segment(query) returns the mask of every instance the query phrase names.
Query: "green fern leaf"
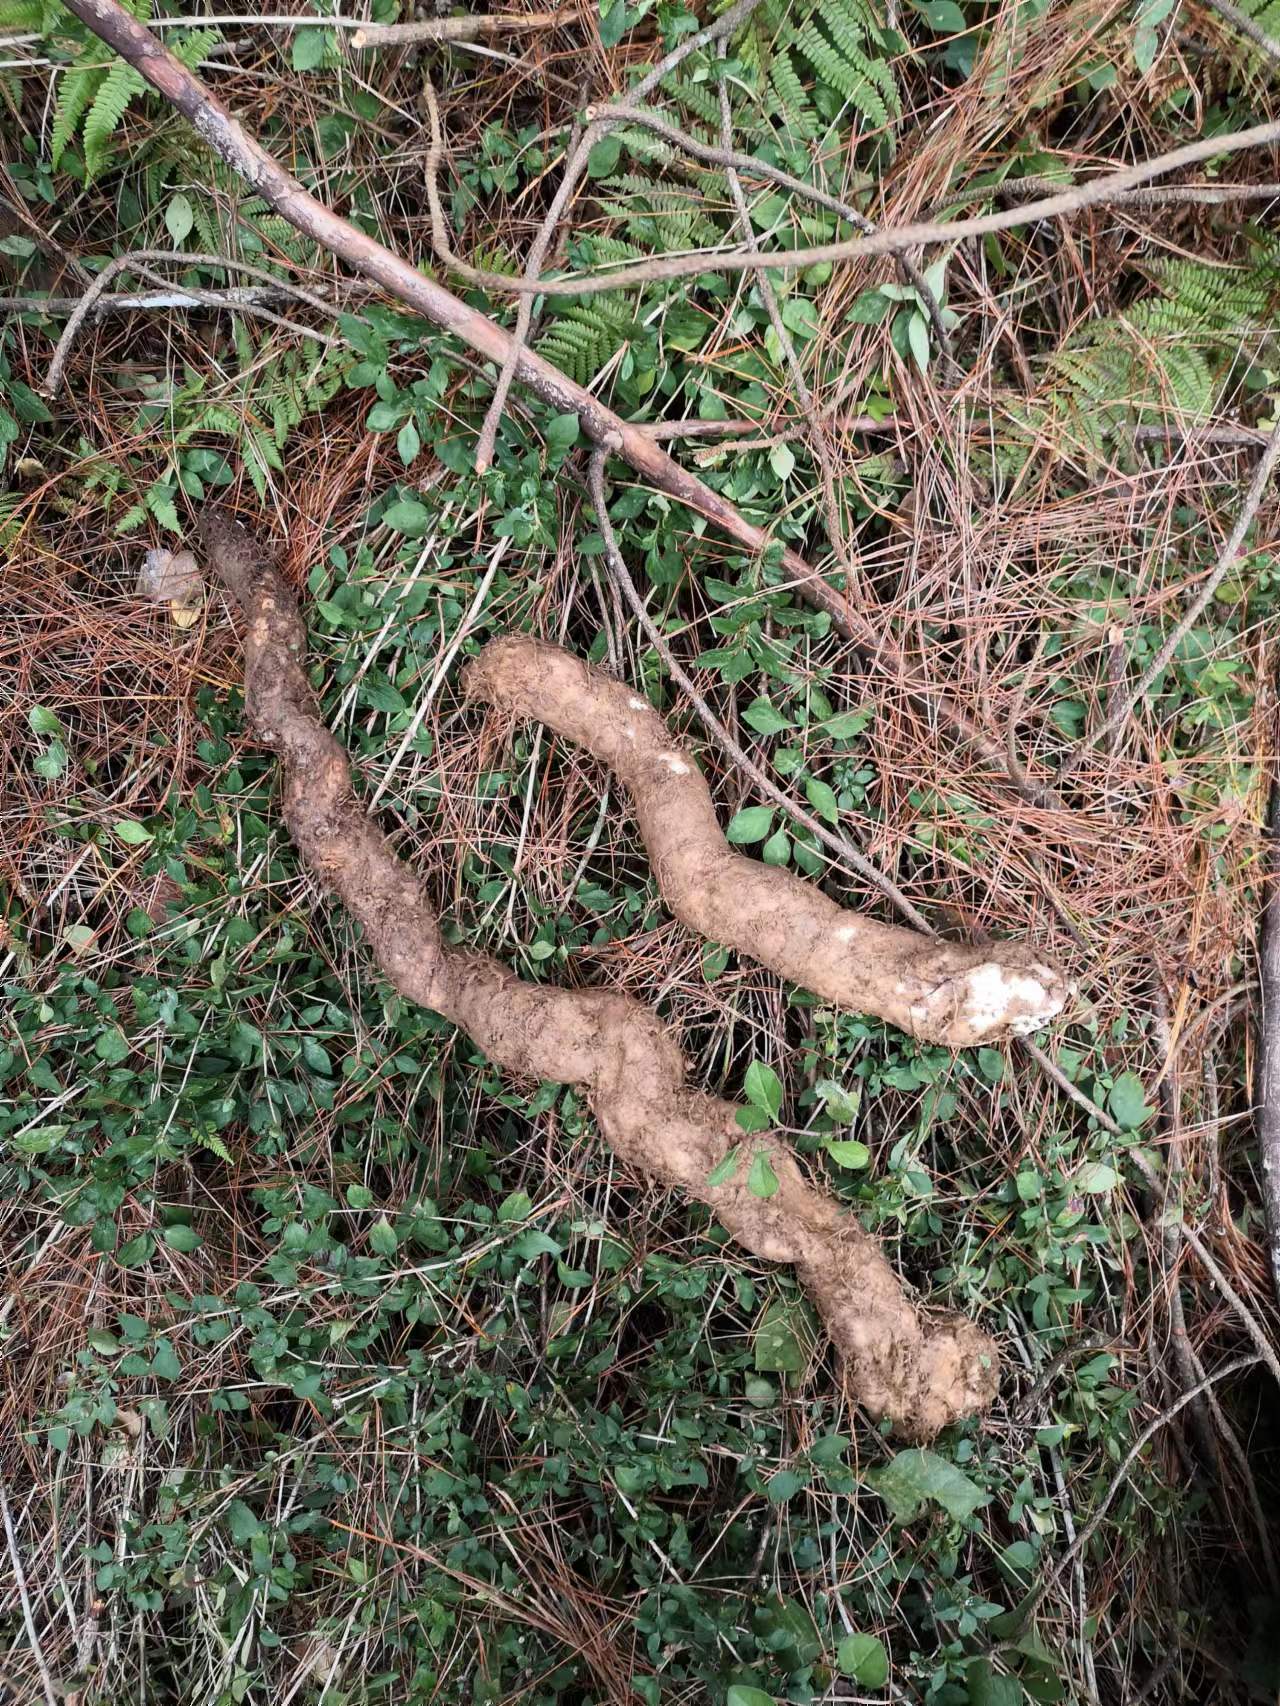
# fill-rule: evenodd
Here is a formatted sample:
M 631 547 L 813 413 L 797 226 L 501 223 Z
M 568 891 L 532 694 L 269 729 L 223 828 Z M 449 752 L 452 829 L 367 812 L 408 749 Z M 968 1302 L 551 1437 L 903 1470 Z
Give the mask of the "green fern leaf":
M 89 65 L 84 67 L 74 66 L 67 70 L 62 77 L 52 126 L 50 155 L 52 166 L 57 169 L 67 146 L 74 136 L 81 119 L 100 88 L 107 74 L 107 69 L 101 65 Z
M 83 136 L 86 179 L 93 180 L 108 160 L 110 143 L 131 101 L 146 88 L 145 82 L 135 68 L 119 60 L 107 72 L 94 98 L 84 122 Z

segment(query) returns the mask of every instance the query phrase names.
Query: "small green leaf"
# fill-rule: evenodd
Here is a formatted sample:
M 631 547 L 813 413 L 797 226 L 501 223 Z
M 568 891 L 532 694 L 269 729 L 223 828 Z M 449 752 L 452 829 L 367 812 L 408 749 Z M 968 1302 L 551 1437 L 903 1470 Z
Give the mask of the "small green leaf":
M 740 1146 L 735 1144 L 712 1169 L 707 1176 L 706 1182 L 709 1187 L 715 1188 L 729 1181 L 736 1172 L 740 1158 Z
M 157 1341 L 151 1360 L 151 1372 L 155 1377 L 170 1382 L 180 1378 L 182 1366 L 171 1342 L 164 1337 Z
M 423 537 L 431 524 L 431 513 L 425 506 L 413 499 L 403 497 L 390 505 L 381 518 L 389 527 L 411 538 Z
M 533 1207 L 532 1200 L 525 1191 L 515 1191 L 508 1195 L 499 1206 L 497 1212 L 497 1221 L 504 1224 L 522 1221 L 528 1217 Z
M 194 213 L 190 199 L 185 194 L 179 193 L 170 199 L 165 212 L 165 224 L 174 245 L 180 247 L 194 226 Z
M 726 1706 L 777 1706 L 774 1697 L 757 1687 L 739 1684 L 729 1686 L 726 1697 Z
M 116 1252 L 116 1260 L 119 1266 L 126 1268 L 139 1267 L 149 1260 L 154 1251 L 154 1239 L 151 1233 L 143 1233 L 128 1241 Z
M 762 1152 L 757 1152 L 754 1156 L 747 1180 L 748 1188 L 753 1195 L 762 1199 L 769 1199 L 779 1190 L 779 1182 L 768 1156 Z
M 863 1169 L 869 1164 L 870 1152 L 866 1145 L 855 1140 L 829 1140 L 825 1144 L 826 1151 L 838 1165 L 851 1169 Z
M 1141 1079 L 1134 1072 L 1125 1072 L 1115 1079 L 1108 1097 L 1108 1109 L 1117 1122 L 1127 1130 L 1139 1130 L 1152 1115 L 1152 1109 L 1145 1099 L 1144 1089 Z
M 777 1401 L 777 1390 L 773 1383 L 760 1377 L 755 1377 L 747 1380 L 744 1386 L 744 1395 L 747 1401 L 753 1408 L 762 1409 L 772 1407 Z
M 811 778 L 805 782 L 805 793 L 809 803 L 820 816 L 833 825 L 838 823 L 839 809 L 835 794 L 829 785 L 819 780 Z
M 760 734 L 769 735 L 787 730 L 795 726 L 777 710 L 766 696 L 757 696 L 743 714 L 743 720 L 753 729 Z
M 774 473 L 783 481 L 787 480 L 794 470 L 796 462 L 795 456 L 787 444 L 780 443 L 773 446 L 769 453 L 769 462 Z
M 601 45 L 607 48 L 617 45 L 627 28 L 627 11 L 625 0 L 601 0 L 599 30 Z
M 594 144 L 589 153 L 587 168 L 589 177 L 596 179 L 608 177 L 614 172 L 618 164 L 621 152 L 621 137 L 615 132 L 602 138 Z
M 352 1209 L 359 1210 L 367 1209 L 372 1206 L 374 1199 L 373 1192 L 366 1186 L 354 1183 L 347 1186 L 345 1193 L 347 1203 Z
M 965 1678 L 969 1706 L 1023 1706 L 1026 1696 L 1020 1680 L 1010 1675 L 996 1673 L 989 1659 L 982 1657 L 969 1664 Z
M 845 1124 L 851 1123 L 856 1116 L 860 1101 L 860 1096 L 857 1090 L 850 1092 L 834 1080 L 822 1079 L 815 1084 L 816 1093 L 821 1097 L 828 1112 L 833 1118 Z
M 1076 1171 L 1071 1180 L 1072 1190 L 1085 1194 L 1102 1194 L 1112 1189 L 1118 1182 L 1119 1176 L 1113 1168 L 1105 1164 L 1094 1162 L 1087 1162 Z
M 397 436 L 397 450 L 402 466 L 409 467 L 420 453 L 421 445 L 420 435 L 415 421 L 411 418 L 404 422 Z
M 907 334 L 910 350 L 921 372 L 927 369 L 930 351 L 929 329 L 927 319 L 923 313 L 917 311 L 911 315 L 907 325 Z
M 394 1229 L 384 1214 L 370 1229 L 369 1238 L 371 1247 L 379 1256 L 390 1257 L 394 1255 L 398 1247 L 398 1240 Z
M 747 1069 L 744 1079 L 744 1092 L 750 1102 L 776 1120 L 781 1112 L 783 1095 L 781 1082 L 771 1067 L 759 1061 L 753 1061 Z
M 927 1448 L 902 1451 L 886 1464 L 867 1471 L 866 1480 L 887 1504 L 894 1522 L 911 1522 L 928 1501 L 937 1503 L 958 1522 L 966 1522 L 976 1510 L 988 1503 L 990 1496 L 951 1462 Z
M 319 68 L 323 63 L 327 47 L 331 39 L 330 32 L 319 29 L 304 29 L 296 32 L 293 41 L 290 67 L 296 72 L 304 72 Z
M 784 830 L 779 829 L 765 842 L 761 850 L 761 856 L 764 863 L 778 867 L 785 866 L 789 861 L 791 853 L 791 842 Z
M 770 1501 L 775 1505 L 784 1504 L 807 1484 L 807 1477 L 794 1470 L 784 1469 L 774 1474 L 766 1484 L 765 1491 Z
M 165 1243 L 171 1248 L 181 1253 L 191 1253 L 201 1247 L 203 1241 L 190 1225 L 179 1223 L 164 1229 L 163 1235 Z
M 738 811 L 729 823 L 725 836 L 732 845 L 747 845 L 765 840 L 771 833 L 773 825 L 773 809 L 761 806 L 748 806 Z
M 964 14 L 956 0 L 911 0 L 912 7 L 927 22 L 934 33 L 941 35 L 953 35 L 964 32 L 968 27 Z
M 844 1637 L 837 1648 L 837 1666 L 842 1674 L 864 1687 L 877 1690 L 885 1687 L 889 1675 L 888 1655 L 883 1642 L 875 1636 L 855 1633 Z
M 139 823 L 129 820 L 121 820 L 114 825 L 114 831 L 118 839 L 127 845 L 134 846 L 145 844 L 153 839 L 152 833 Z
M 33 706 L 28 710 L 27 719 L 32 732 L 41 736 L 56 736 L 62 733 L 62 726 L 58 717 L 50 710 L 42 706 Z
M 578 442 L 580 434 L 580 421 L 577 413 L 571 412 L 555 416 L 546 426 L 544 436 L 549 451 L 563 455 Z

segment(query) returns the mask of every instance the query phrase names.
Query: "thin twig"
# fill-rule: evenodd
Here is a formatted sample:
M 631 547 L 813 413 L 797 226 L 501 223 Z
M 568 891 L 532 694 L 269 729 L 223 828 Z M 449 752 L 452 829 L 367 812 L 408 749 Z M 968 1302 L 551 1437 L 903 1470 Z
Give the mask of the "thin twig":
M 895 884 L 843 836 L 835 834 L 778 788 L 712 711 L 654 623 L 627 569 L 608 513 L 603 474 L 606 453 L 597 449 L 591 456 L 588 468 L 588 489 L 603 539 L 607 564 L 629 607 L 670 674 L 690 702 L 702 723 L 729 758 L 747 775 L 759 790 L 886 897 L 914 927 L 933 937 L 936 931 Z
M 115 313 L 210 306 L 235 310 L 291 296 L 289 290 L 278 286 L 247 286 L 206 289 L 177 287 L 142 293 L 119 292 L 96 296 L 88 316 L 93 319 Z M 76 313 L 83 301 L 82 297 L 50 296 L 0 298 L 0 316 L 31 313 L 58 316 Z
M 1276 743 L 1271 754 L 1272 773 L 1264 841 L 1265 847 L 1262 869 L 1264 888 L 1258 948 L 1260 995 L 1258 1029 L 1257 1103 L 1255 1117 L 1260 1153 L 1266 1243 L 1273 1281 L 1280 1296 L 1280 743 Z
M 1099 726 L 1081 740 L 1063 765 L 1059 778 L 1064 779 L 1073 773 L 1085 755 L 1125 722 L 1136 706 L 1164 671 L 1184 639 L 1213 597 L 1224 578 L 1239 558 L 1245 537 L 1260 507 L 1280 454 L 1280 410 L 1232 530 L 1199 590 L 1136 684 L 1108 714 Z
M 68 321 L 56 346 L 43 389 L 45 395 L 51 398 L 59 391 L 74 342 L 85 321 L 95 310 L 110 283 L 123 272 L 132 271 L 157 283 L 163 288 L 169 288 L 168 282 L 151 270 L 151 264 L 163 262 L 192 267 L 216 267 L 245 273 L 289 294 L 328 315 L 336 311 L 334 305 L 305 288 L 279 279 L 264 267 L 212 254 L 186 254 L 180 250 L 138 250 L 115 257 L 93 280 Z M 335 341 L 310 328 L 274 315 L 269 310 L 259 309 L 260 314 L 291 330 L 326 343 Z M 205 294 L 200 287 L 183 287 L 184 293 L 202 300 Z M 215 298 L 209 305 L 221 306 Z
M 463 265 L 463 276 L 483 287 L 509 293 L 528 292 L 580 296 L 711 273 L 804 269 L 817 264 L 844 262 L 878 255 L 899 254 L 927 245 L 952 244 L 1074 214 L 1088 207 L 1105 205 L 1152 179 L 1219 156 L 1280 143 L 1280 120 L 1205 138 L 1061 191 L 1050 196 L 980 216 L 945 222 L 925 221 L 878 229 L 870 234 L 805 248 L 753 252 L 747 249 L 707 250 L 687 255 L 657 257 L 612 269 L 601 268 L 535 283 Z
M 41 1647 L 4 1485 L 0 1481 L 0 1516 L 2 1520 L 27 1635 L 40 1677 L 48 1706 L 57 1706 L 58 1696 Z

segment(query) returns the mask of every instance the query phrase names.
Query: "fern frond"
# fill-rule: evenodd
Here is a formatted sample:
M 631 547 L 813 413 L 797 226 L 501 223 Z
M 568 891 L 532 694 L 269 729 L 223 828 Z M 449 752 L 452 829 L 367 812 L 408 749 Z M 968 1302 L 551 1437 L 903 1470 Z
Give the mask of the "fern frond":
M 67 146 L 74 136 L 81 119 L 100 88 L 107 74 L 107 67 L 99 65 L 73 66 L 62 75 L 52 126 L 50 155 L 52 166 L 57 169 Z
M 119 60 L 107 72 L 94 98 L 84 122 L 83 138 L 86 179 L 91 181 L 107 161 L 110 142 L 132 100 L 145 89 L 145 82 L 135 68 Z

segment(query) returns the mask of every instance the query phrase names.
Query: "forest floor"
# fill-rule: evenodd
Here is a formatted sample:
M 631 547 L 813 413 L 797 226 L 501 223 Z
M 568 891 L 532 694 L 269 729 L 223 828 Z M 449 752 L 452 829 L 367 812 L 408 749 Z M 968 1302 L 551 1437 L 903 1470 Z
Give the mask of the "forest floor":
M 605 473 L 620 576 L 590 494 L 579 418 L 512 389 L 483 474 L 474 465 L 497 370 L 290 228 L 55 0 L 0 0 L 0 542 L 0 844 L 0 1698 L 47 1703 L 855 1703 L 1275 1701 L 1280 1685 L 1280 1362 L 1253 1097 L 1263 1019 L 1257 947 L 1276 747 L 1277 498 L 1260 486 L 1280 413 L 1278 139 L 1234 140 L 1276 112 L 1280 7 L 1109 0 L 761 0 L 665 74 L 641 115 L 599 130 L 541 261 L 551 277 L 694 255 L 677 275 L 538 299 L 532 346 L 629 423 L 685 423 L 662 444 L 777 544 L 795 548 L 885 643 L 855 649 L 805 587 L 613 457 Z M 481 946 L 534 982 L 625 991 L 661 1011 L 702 1090 L 754 1105 L 881 1244 L 916 1298 L 966 1315 L 1000 1346 L 1001 1390 L 991 1409 L 916 1449 L 861 1412 L 794 1273 L 735 1246 L 708 1212 L 615 1159 L 577 1089 L 519 1081 L 382 978 L 358 929 L 309 874 L 284 827 L 275 757 L 245 728 L 240 624 L 219 586 L 178 559 L 214 502 L 252 526 L 300 594 L 312 685 L 381 827 L 424 878 L 452 942 Z M 487 273 L 522 274 L 587 119 L 718 15 L 671 0 L 524 14 L 470 42 L 360 42 L 346 24 L 289 24 L 296 4 L 216 22 L 143 0 L 133 7 L 314 196 L 510 328 L 514 296 L 466 282 L 432 251 L 432 182 L 456 253 Z M 1028 1042 L 950 1050 L 828 1005 L 671 917 L 618 781 L 579 746 L 466 700 L 461 667 L 491 638 L 523 630 L 613 669 L 695 747 L 734 845 L 889 923 L 913 917 L 955 941 L 1028 940 L 1074 980 L 1068 1012 Z M 839 207 L 883 227 L 1005 213 L 998 226 L 892 255 L 789 259 L 857 233 Z M 1129 193 L 1021 222 L 1019 204 L 1211 137 L 1222 145 Z M 70 323 L 95 274 L 124 256 L 98 311 Z M 715 264 L 748 230 L 777 266 Z M 676 661 L 730 736 L 708 733 L 670 663 Z M 987 738 L 959 739 L 944 694 Z

